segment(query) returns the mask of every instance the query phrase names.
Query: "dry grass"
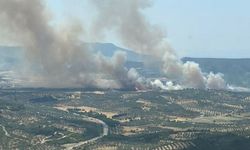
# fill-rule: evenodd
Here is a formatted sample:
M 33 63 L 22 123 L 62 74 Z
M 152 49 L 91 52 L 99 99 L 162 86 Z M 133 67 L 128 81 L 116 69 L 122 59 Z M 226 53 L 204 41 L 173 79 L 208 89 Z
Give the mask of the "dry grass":
M 130 135 L 134 135 L 144 131 L 145 129 L 145 128 L 137 126 L 123 126 L 122 129 L 122 134 L 126 136 Z
M 68 109 L 80 109 L 80 112 L 92 112 L 90 111 L 98 113 L 103 114 L 108 118 L 112 118 L 112 116 L 116 115 L 119 113 L 115 112 L 104 111 L 97 108 L 85 106 L 74 107 L 74 106 L 58 105 L 55 107 L 53 107 L 59 110 L 66 111 L 68 111 Z

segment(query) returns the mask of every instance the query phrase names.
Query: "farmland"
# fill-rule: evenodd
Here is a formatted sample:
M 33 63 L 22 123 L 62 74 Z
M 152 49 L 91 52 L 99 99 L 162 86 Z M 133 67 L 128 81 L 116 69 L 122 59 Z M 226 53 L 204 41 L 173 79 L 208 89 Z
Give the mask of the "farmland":
M 2 89 L 0 95 L 0 123 L 1 145 L 0 149 L 14 149 L 24 147 L 30 147 L 30 149 L 142 149 L 173 150 L 182 149 L 186 150 L 201 149 L 207 144 L 207 139 L 216 138 L 220 139 L 224 136 L 229 138 L 228 142 L 217 140 L 211 142 L 222 142 L 227 148 L 234 140 L 243 139 L 242 141 L 249 141 L 250 129 L 250 93 L 224 91 L 187 89 L 178 91 L 149 91 L 145 92 L 133 91 L 86 91 L 79 89 Z M 80 97 L 72 98 L 75 93 L 80 93 Z M 216 145 L 212 149 L 216 149 Z

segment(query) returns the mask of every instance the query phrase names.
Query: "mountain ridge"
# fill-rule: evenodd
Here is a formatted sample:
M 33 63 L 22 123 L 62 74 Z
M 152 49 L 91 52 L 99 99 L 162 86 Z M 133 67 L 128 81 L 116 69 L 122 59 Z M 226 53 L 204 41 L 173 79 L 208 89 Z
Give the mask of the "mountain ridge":
M 220 73 L 224 74 L 224 78 L 230 84 L 246 87 L 250 87 L 250 58 L 202 58 L 188 57 L 184 57 L 181 59 L 183 62 L 192 61 L 198 63 L 203 72 L 210 73 L 208 72 Z M 101 53 L 107 57 L 111 57 L 117 51 L 123 51 L 127 53 L 127 61 L 128 61 L 126 65 L 129 69 L 131 67 L 140 68 L 145 68 L 143 64 L 143 57 L 146 57 L 146 55 L 143 56 L 128 49 L 123 48 L 119 47 L 112 43 L 84 43 L 83 46 L 89 46 L 92 51 Z M 0 70 L 9 70 L 20 64 L 23 54 L 19 50 L 22 48 L 18 47 L 4 46 L 0 46 Z M 155 72 L 158 76 L 158 67 L 154 67 L 150 68 L 151 72 Z

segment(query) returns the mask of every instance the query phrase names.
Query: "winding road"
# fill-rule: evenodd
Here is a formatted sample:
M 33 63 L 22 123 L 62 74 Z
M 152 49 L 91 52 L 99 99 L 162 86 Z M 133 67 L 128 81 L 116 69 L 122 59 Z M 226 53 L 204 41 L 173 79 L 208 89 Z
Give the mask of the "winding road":
M 2 128 L 5 134 L 5 136 L 10 137 L 10 136 L 5 127 L 6 126 L 4 126 L 0 124 L 0 125 Z
M 107 135 L 108 135 L 108 133 L 109 129 L 107 124 L 101 120 L 96 118 L 85 116 L 84 116 L 83 120 L 85 121 L 92 122 L 97 124 L 101 124 L 103 128 L 103 131 L 101 135 L 85 141 L 83 141 L 76 143 L 65 144 L 61 146 L 65 147 L 66 150 L 71 150 L 77 147 L 79 147 L 88 143 L 91 143 L 96 141 L 102 138 Z M 78 114 L 73 114 L 76 115 L 81 116 Z

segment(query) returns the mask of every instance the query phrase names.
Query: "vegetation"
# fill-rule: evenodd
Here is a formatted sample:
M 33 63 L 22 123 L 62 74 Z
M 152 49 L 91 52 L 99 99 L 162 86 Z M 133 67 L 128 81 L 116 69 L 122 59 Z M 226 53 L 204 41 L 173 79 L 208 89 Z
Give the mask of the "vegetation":
M 128 91 L 112 91 L 98 92 L 90 91 L 81 93 L 81 99 L 68 99 L 68 92 L 74 92 L 74 89 L 17 89 L 17 92 L 11 89 L 5 90 L 0 90 L 0 149 L 16 149 L 26 147 L 33 149 L 64 149 L 67 144 L 87 142 L 75 149 L 110 149 L 114 148 L 121 149 L 165 149 L 168 147 L 173 149 L 194 150 L 204 150 L 208 149 L 221 150 L 229 150 L 246 149 L 249 147 L 250 123 L 249 117 L 250 111 L 250 93 L 209 90 L 204 90 L 188 89 L 177 91 L 169 91 L 165 92 L 157 91 L 140 92 Z

